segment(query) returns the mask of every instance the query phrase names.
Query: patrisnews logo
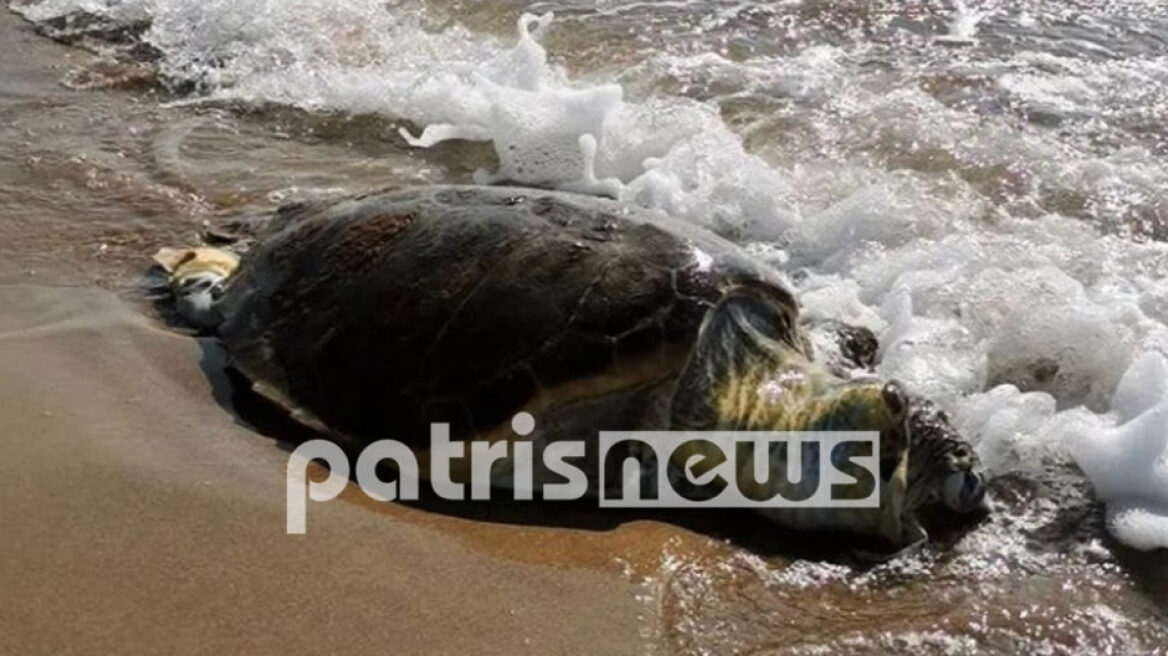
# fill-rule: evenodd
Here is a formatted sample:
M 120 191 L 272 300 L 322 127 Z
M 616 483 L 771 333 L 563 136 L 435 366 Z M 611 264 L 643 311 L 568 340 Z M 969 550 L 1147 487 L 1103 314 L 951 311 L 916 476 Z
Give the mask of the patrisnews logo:
M 384 439 L 368 445 L 359 455 L 355 466 L 357 483 L 366 495 L 378 501 L 417 500 L 423 483 L 437 496 L 450 501 L 487 499 L 500 489 L 510 489 L 514 500 L 578 500 L 592 495 L 602 508 L 877 508 L 880 500 L 879 432 L 869 431 L 740 432 L 720 431 L 600 432 L 598 458 L 587 458 L 588 446 L 584 441 L 523 439 L 534 432 L 534 419 L 522 412 L 511 422 L 518 439 L 493 442 L 452 441 L 448 424 L 432 424 L 427 473 L 420 473 L 417 454 L 403 443 Z M 340 446 L 321 438 L 303 443 L 292 452 L 287 469 L 286 496 L 287 533 L 305 534 L 308 500 L 323 502 L 337 497 L 349 483 L 350 461 Z M 311 481 L 307 471 L 312 460 L 327 464 L 329 474 L 323 481 Z M 378 473 L 381 461 L 393 461 L 396 480 L 382 480 Z M 493 466 L 500 461 L 507 462 L 502 479 Z M 597 471 L 586 471 L 585 462 L 592 462 Z
M 879 506 L 878 431 L 784 432 L 775 431 L 651 432 L 600 432 L 599 506 L 607 508 L 677 508 L 702 507 L 747 508 L 874 508 Z M 619 485 L 607 479 L 611 454 L 627 451 L 633 445 L 640 458 L 627 458 L 620 464 Z

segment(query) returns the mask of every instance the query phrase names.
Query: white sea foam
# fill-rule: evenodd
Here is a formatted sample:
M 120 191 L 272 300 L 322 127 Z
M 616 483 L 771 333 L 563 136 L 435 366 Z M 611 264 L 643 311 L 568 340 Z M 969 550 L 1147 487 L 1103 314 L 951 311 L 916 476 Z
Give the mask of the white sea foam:
M 498 168 L 477 177 L 601 193 L 673 213 L 735 238 L 792 275 L 808 315 L 865 324 L 883 338 L 881 372 L 941 401 L 973 441 L 992 473 L 1034 473 L 1075 460 L 1110 506 L 1110 529 L 1135 547 L 1168 546 L 1168 478 L 1164 473 L 1165 370 L 1161 356 L 1168 353 L 1168 244 L 1131 239 L 1167 213 L 1168 164 L 1140 139 L 1141 129 L 1165 114 L 1168 83 L 1161 58 L 1080 60 L 1049 53 L 1019 52 L 1006 59 L 955 60 L 936 75 L 936 61 L 902 80 L 898 71 L 870 65 L 871 49 L 816 45 L 790 54 L 732 58 L 711 52 L 661 52 L 635 63 L 617 77 L 579 83 L 551 63 L 540 41 L 551 17 L 525 16 L 511 46 L 455 26 L 433 27 L 425 14 L 371 0 L 254 0 L 244 12 L 230 0 L 48 0 L 23 11 L 44 18 L 80 9 L 106 16 L 149 14 L 155 21 L 146 38 L 162 52 L 162 73 L 201 87 L 205 98 L 283 104 L 314 110 L 380 113 L 423 128 L 409 139 L 420 148 L 453 138 L 490 141 L 498 156 Z M 950 35 L 963 40 L 985 35 L 984 6 L 956 14 Z M 750 101 L 768 108 L 730 127 L 723 117 L 735 103 Z M 1043 115 L 1060 129 L 1031 129 L 1015 121 L 1014 107 L 1028 116 Z M 974 103 L 944 100 L 972 84 Z M 1001 102 L 1001 114 L 975 108 L 988 101 Z M 920 75 L 942 87 L 935 94 L 923 88 Z M 1139 128 L 1100 132 L 1103 125 Z M 1116 143 L 1099 147 L 1100 134 Z
M 940 41 L 954 43 L 971 43 L 975 41 L 975 36 L 978 30 L 978 26 L 991 12 L 987 10 L 979 10 L 971 8 L 962 0 L 954 0 L 954 9 L 949 25 L 948 34 L 936 38 Z
M 1139 358 L 1127 371 L 1120 382 L 1112 404 L 1117 416 L 1117 426 L 1103 430 L 1073 432 L 1072 450 L 1085 473 L 1091 478 L 1097 495 L 1109 503 L 1108 526 L 1118 538 L 1137 548 L 1168 548 L 1168 378 L 1168 361 L 1158 353 L 1148 353 Z
M 34 4 L 12 6 L 30 20 L 39 22 L 81 13 L 110 19 L 116 21 L 126 21 L 150 18 L 154 5 L 153 0 L 44 0 Z

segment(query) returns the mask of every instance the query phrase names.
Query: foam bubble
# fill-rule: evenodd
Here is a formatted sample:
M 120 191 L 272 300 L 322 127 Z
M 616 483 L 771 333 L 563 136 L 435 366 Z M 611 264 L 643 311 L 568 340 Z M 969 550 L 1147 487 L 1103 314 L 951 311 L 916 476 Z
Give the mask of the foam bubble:
M 1117 538 L 1132 547 L 1141 550 L 1168 549 L 1168 507 L 1161 506 L 1158 511 L 1142 507 L 1130 507 L 1121 503 L 1108 506 L 1108 528 Z
M 82 14 L 98 17 L 121 23 L 127 23 L 137 20 L 149 18 L 153 5 L 152 0 L 45 0 L 33 4 L 12 6 L 28 19 L 37 22 L 42 22 L 73 15 Z
M 489 67 L 497 73 L 492 77 L 479 72 L 472 76 L 472 90 L 481 96 L 486 107 L 458 123 L 440 123 L 427 126 L 420 137 L 414 138 L 402 130 L 408 142 L 416 147 L 429 147 L 449 139 L 474 139 L 492 142 L 501 165 L 494 173 L 478 172 L 475 181 L 485 184 L 504 181 L 529 185 L 561 187 L 579 191 L 606 190 L 615 195 L 618 185 L 600 182 L 595 175 L 596 140 L 603 136 L 606 118 L 622 104 L 623 90 L 619 85 L 606 85 L 577 89 L 548 85 L 553 76 L 548 70 L 546 52 L 534 38 L 552 19 L 551 13 L 540 16 L 524 14 L 518 22 L 519 42 L 513 49 L 496 58 Z M 457 83 L 451 95 L 462 92 Z
M 980 437 L 978 450 L 984 464 L 995 474 L 1017 471 L 1037 471 L 1041 464 L 1057 454 L 1057 440 L 1044 439 L 1044 430 L 1056 413 L 1056 401 L 1051 395 L 1041 392 L 1024 393 L 1012 385 L 1000 385 L 986 392 L 970 396 L 955 417 L 957 426 Z
M 1061 305 L 1019 308 L 1007 319 L 989 347 L 987 354 L 987 373 L 990 384 L 1009 383 L 1028 391 L 1045 391 L 1066 404 L 1086 403 L 1090 407 L 1105 410 L 1115 386 L 1130 360 L 1129 340 L 1104 311 L 1087 305 Z
M 920 394 L 940 400 L 952 399 L 958 393 L 975 391 L 981 388 L 981 373 L 984 368 L 983 360 L 969 331 L 955 321 L 924 318 L 913 316 L 910 294 L 902 288 L 888 298 L 884 305 L 888 326 L 881 336 L 881 360 L 877 371 L 884 377 L 901 381 Z
M 888 324 L 878 312 L 863 302 L 860 297 L 860 287 L 856 281 L 835 274 L 826 276 L 810 274 L 801 286 L 800 302 L 802 315 L 813 320 L 838 320 L 853 325 L 867 328 L 879 334 L 885 330 Z
M 939 41 L 960 44 L 974 43 L 980 22 L 992 12 L 983 10 L 974 10 L 967 6 L 963 0 L 954 0 L 954 12 L 948 27 L 948 34 L 935 38 Z
M 1168 366 L 1160 354 L 1146 354 L 1135 362 L 1125 374 L 1116 394 L 1115 404 L 1120 424 L 1107 430 L 1080 431 L 1073 433 L 1072 450 L 1079 465 L 1091 480 L 1097 496 L 1109 504 L 1108 524 L 1111 531 L 1121 540 L 1139 549 L 1168 548 L 1168 395 L 1164 374 Z
M 1162 401 L 1168 400 L 1168 362 L 1162 354 L 1150 352 L 1141 355 L 1127 370 L 1118 384 L 1112 403 L 1112 407 L 1121 422 L 1128 422 L 1148 411 Z

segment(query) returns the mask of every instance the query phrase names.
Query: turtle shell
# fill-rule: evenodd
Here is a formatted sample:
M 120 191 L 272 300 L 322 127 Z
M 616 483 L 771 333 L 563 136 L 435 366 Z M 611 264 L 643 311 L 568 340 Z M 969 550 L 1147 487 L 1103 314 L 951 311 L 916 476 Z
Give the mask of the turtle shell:
M 628 397 L 622 392 L 670 380 L 682 368 L 707 310 L 735 285 L 766 285 L 795 307 L 774 271 L 755 261 L 734 245 L 687 222 L 595 197 L 519 188 L 442 186 L 378 192 L 322 205 L 289 206 L 278 211 L 269 234 L 245 255 L 221 302 L 225 319 L 219 333 L 238 370 L 293 409 L 305 410 L 333 430 L 366 441 L 389 438 L 415 445 L 428 438 L 430 422 L 448 422 L 456 440 L 489 431 L 523 409 L 542 409 L 586 397 L 605 417 L 604 400 Z

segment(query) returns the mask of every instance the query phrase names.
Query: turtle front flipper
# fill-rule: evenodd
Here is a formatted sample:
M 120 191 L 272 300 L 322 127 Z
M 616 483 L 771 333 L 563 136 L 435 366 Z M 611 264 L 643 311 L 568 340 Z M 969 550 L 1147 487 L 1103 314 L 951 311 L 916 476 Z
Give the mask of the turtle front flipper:
M 890 547 L 889 551 L 873 551 L 865 549 L 854 549 L 853 554 L 861 560 L 872 563 L 882 563 L 915 553 L 928 543 L 928 533 L 910 510 L 905 510 L 908 492 L 908 457 L 906 452 L 891 478 L 884 483 L 885 487 L 882 500 L 882 506 L 887 506 L 881 516 L 879 531 L 880 537 Z
M 797 310 L 788 297 L 774 294 L 767 288 L 744 286 L 733 289 L 707 314 L 700 328 L 695 345 L 678 379 L 678 386 L 672 402 L 670 424 L 672 430 L 691 430 L 740 429 L 753 401 L 748 394 L 764 382 L 762 378 L 788 361 L 800 357 L 802 352 L 796 332 Z
M 857 554 L 865 560 L 878 562 L 890 560 L 917 550 L 927 542 L 929 536 L 914 515 L 908 501 L 909 471 L 909 461 L 910 453 L 907 433 L 895 434 L 896 443 L 889 444 L 887 439 L 881 445 L 881 474 L 884 479 L 881 503 L 881 515 L 878 533 L 883 540 L 892 550 L 886 553 L 879 553 L 857 550 Z M 895 384 L 887 384 L 882 392 L 885 402 L 891 406 L 904 402 L 903 394 Z M 886 476 L 884 470 L 888 461 L 894 462 L 891 472 Z

